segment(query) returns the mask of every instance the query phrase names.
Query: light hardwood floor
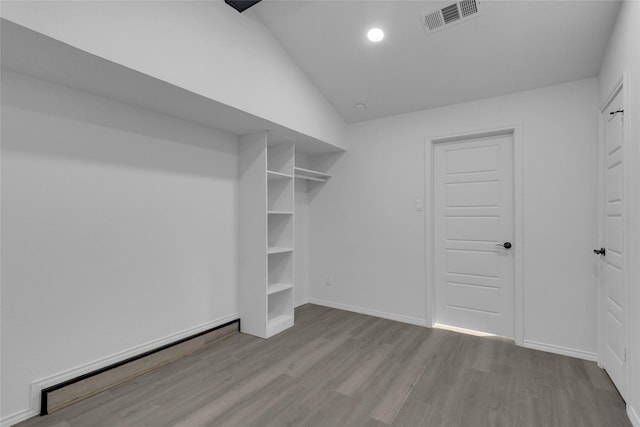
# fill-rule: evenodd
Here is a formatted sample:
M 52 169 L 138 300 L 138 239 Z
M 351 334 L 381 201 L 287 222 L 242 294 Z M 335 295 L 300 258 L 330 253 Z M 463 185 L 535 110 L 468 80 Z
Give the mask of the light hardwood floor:
M 595 426 L 630 426 L 621 398 L 604 372 L 591 362 L 518 347 L 508 340 L 492 337 L 476 337 L 438 329 L 430 329 L 313 305 L 306 305 L 296 310 L 296 323 L 294 327 L 268 340 L 237 334 L 211 347 L 113 388 L 51 415 L 28 420 L 20 426 L 310 426 L 493 426 Z

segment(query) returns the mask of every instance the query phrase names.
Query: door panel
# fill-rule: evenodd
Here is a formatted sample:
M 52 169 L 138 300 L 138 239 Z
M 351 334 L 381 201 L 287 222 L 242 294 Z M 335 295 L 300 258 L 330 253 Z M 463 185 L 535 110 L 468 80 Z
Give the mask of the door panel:
M 446 217 L 446 237 L 448 241 L 459 240 L 485 242 L 491 242 L 498 233 L 499 227 L 499 217 Z
M 609 362 L 622 365 L 624 363 L 623 359 L 624 347 L 622 343 L 624 341 L 624 337 L 622 333 L 623 329 L 623 324 L 618 317 L 615 316 L 612 311 L 609 311 L 607 318 L 607 334 L 611 337 L 607 345 L 607 349 L 611 352 L 615 360 Z M 622 310 L 613 310 L 615 311 L 619 311 L 618 315 L 622 315 Z M 607 371 L 612 375 L 611 374 L 610 370 Z
M 456 307 L 482 311 L 497 314 L 499 313 L 499 288 L 490 286 L 480 286 L 476 284 L 458 283 L 448 282 L 447 296 L 448 304 Z
M 496 171 L 498 167 L 498 152 L 495 146 L 486 146 L 483 147 L 460 149 L 459 150 L 453 149 L 447 152 L 446 158 L 447 170 L 447 174 L 481 172 Z
M 602 363 L 623 397 L 626 392 L 626 319 L 625 254 L 625 214 L 624 161 L 625 151 L 623 133 L 623 123 L 624 117 L 623 113 L 609 114 L 609 112 L 623 109 L 621 91 L 615 98 L 604 113 L 605 133 L 605 141 L 603 155 L 604 222 L 603 227 L 605 253 L 602 278 L 604 295 L 602 308 L 604 323 L 604 345 L 602 349 Z
M 461 275 L 467 275 L 480 276 L 499 279 L 500 272 L 498 260 L 493 251 L 471 251 L 467 250 L 461 251 L 459 250 L 447 249 L 447 260 L 446 271 L 448 276 Z
M 450 183 L 446 184 L 447 198 L 446 196 L 447 207 L 496 207 L 499 203 L 499 182 L 480 182 Z
M 505 249 L 495 245 L 513 239 L 513 188 L 512 135 L 500 135 L 438 144 L 434 146 L 434 234 L 436 294 L 436 323 L 476 330 L 510 337 L 514 335 L 513 303 L 513 249 Z
M 611 263 L 607 263 L 605 267 L 606 271 L 605 275 L 608 286 L 607 287 L 607 297 L 620 308 L 623 303 L 623 297 L 620 292 L 622 290 L 623 282 L 623 275 L 621 269 Z
M 618 202 L 622 200 L 621 189 L 622 191 L 622 166 L 620 162 L 617 162 L 609 167 L 607 171 L 607 201 L 611 203 L 614 202 Z M 608 159 L 611 161 L 616 161 L 613 159 Z
M 607 217 L 607 224 L 606 231 L 608 238 L 608 249 L 615 253 L 612 255 L 618 255 L 623 252 L 622 229 L 622 218 L 618 216 Z M 611 257 L 611 261 L 613 261 L 615 257 Z

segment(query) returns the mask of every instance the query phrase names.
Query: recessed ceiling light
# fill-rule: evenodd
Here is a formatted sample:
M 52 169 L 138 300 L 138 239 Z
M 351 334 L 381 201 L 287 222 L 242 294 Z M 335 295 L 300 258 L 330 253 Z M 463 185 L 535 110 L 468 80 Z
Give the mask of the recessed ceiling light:
M 384 32 L 379 28 L 373 28 L 368 31 L 367 36 L 369 40 L 376 43 L 381 41 L 384 37 Z

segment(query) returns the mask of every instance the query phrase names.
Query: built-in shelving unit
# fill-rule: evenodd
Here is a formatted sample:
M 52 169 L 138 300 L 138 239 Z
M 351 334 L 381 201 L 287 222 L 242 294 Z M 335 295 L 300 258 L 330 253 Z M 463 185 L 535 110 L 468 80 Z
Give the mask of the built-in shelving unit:
M 270 132 L 263 132 L 242 137 L 240 143 L 240 244 L 239 301 L 242 332 L 267 338 L 293 325 L 294 317 L 294 141 Z

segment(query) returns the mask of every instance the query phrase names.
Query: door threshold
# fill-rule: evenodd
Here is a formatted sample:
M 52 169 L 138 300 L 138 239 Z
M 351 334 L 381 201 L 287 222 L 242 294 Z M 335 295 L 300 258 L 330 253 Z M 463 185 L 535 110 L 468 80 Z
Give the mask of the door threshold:
M 439 323 L 435 323 L 433 327 L 436 328 L 465 334 L 470 335 L 481 337 L 496 337 L 507 338 L 509 337 L 503 337 L 495 334 L 469 329 Z

